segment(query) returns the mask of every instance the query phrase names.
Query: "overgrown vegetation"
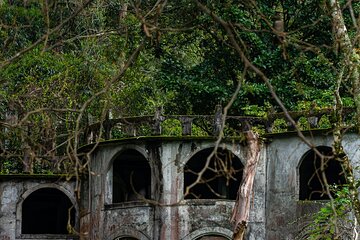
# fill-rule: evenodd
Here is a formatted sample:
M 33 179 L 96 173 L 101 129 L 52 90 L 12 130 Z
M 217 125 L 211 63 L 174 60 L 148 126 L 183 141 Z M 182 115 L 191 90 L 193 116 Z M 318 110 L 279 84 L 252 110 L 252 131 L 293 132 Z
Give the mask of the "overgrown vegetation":
M 358 33 L 358 16 L 360 12 L 360 3 L 353 1 L 294 0 L 286 1 L 188 1 L 116 1 L 110 0 L 56 1 L 15 0 L 0 2 L 0 81 L 3 86 L 0 90 L 0 173 L 53 173 L 66 171 L 70 175 L 78 175 L 86 171 L 87 154 L 76 152 L 84 141 L 86 127 L 100 121 L 98 139 L 105 139 L 106 120 L 119 117 L 152 115 L 158 107 L 164 108 L 164 115 L 212 115 L 216 105 L 226 106 L 230 100 L 232 106 L 226 110 L 228 115 L 245 115 L 265 118 L 284 111 L 285 116 L 274 119 L 273 132 L 286 131 L 289 125 L 293 125 L 301 137 L 301 130 L 309 130 L 313 127 L 307 118 L 292 119 L 287 111 L 301 111 L 305 113 L 327 109 L 335 109 L 335 113 L 324 115 L 318 120 L 321 128 L 334 128 L 334 155 L 343 155 L 341 144 L 342 128 L 349 126 L 358 126 L 360 119 Z M 177 136 L 181 134 L 181 123 L 172 120 L 163 123 L 164 134 Z M 209 130 L 205 124 L 194 124 L 192 131 L 196 135 L 208 134 Z M 224 135 L 238 134 L 239 129 L 229 121 Z M 351 117 L 344 120 L 342 116 L 345 107 L 356 107 Z M 354 203 L 345 201 L 346 197 L 340 194 L 337 198 L 344 206 L 354 208 Z M 266 132 L 265 127 L 254 126 L 261 135 Z M 115 130 L 112 137 L 122 137 L 125 133 Z M 353 170 L 345 165 L 345 171 L 351 178 Z M 327 229 L 311 233 L 316 235 L 323 231 L 332 233 L 332 228 Z M 317 218 L 330 215 L 324 209 Z M 154 129 L 144 128 L 142 132 L 150 134 Z

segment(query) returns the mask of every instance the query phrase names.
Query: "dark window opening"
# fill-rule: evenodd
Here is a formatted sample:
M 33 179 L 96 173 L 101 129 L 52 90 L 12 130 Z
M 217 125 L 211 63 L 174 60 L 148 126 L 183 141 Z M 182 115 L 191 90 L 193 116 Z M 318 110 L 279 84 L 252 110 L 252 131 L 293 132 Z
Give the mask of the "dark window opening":
M 52 188 L 42 188 L 35 191 L 28 196 L 24 201 L 22 207 L 22 234 L 68 234 L 67 225 L 70 216 L 70 224 L 74 227 L 75 217 L 75 210 L 69 198 L 60 190 Z M 69 217 L 69 208 L 71 213 Z
M 239 158 L 237 157 L 229 151 L 225 150 L 219 150 L 210 160 L 209 166 L 205 171 L 200 181 L 196 182 L 198 178 L 198 173 L 204 169 L 207 161 L 208 156 L 212 153 L 213 149 L 205 149 L 195 154 L 187 163 L 184 168 L 184 189 L 185 199 L 228 199 L 235 200 L 236 198 L 238 189 L 242 178 L 243 166 Z M 186 195 L 187 187 L 195 183 L 197 184 L 190 188 L 188 193 Z
M 113 239 L 115 240 L 139 240 L 137 238 L 131 237 L 119 237 L 117 238 Z
M 303 157 L 299 170 L 300 178 L 300 187 L 299 200 L 328 200 L 329 198 L 324 186 L 323 181 L 321 169 L 321 158 L 315 154 L 314 150 L 309 150 Z M 324 160 L 324 171 L 327 181 L 329 185 L 342 185 L 346 183 L 345 177 L 342 173 L 342 168 L 340 162 L 330 157 L 333 155 L 332 148 L 330 147 L 321 146 L 316 149 L 325 156 L 328 156 Z
M 122 153 L 114 160 L 113 167 L 113 203 L 116 203 L 132 201 L 138 201 L 144 199 L 150 199 L 151 195 L 150 193 L 151 183 L 151 170 L 148 162 L 146 158 L 141 154 L 135 150 L 127 150 Z
M 206 235 L 208 236 L 204 236 L 197 238 L 195 239 L 197 240 L 226 240 L 228 239 L 222 236 L 216 235 Z

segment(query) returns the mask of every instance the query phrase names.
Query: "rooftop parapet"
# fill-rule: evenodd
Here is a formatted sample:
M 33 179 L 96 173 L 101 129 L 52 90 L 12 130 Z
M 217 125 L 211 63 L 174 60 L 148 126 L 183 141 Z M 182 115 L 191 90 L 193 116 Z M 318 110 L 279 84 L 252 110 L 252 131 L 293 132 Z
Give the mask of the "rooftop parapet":
M 152 136 L 157 136 L 161 135 L 168 136 L 218 136 L 222 129 L 225 137 L 234 137 L 239 136 L 241 132 L 247 131 L 251 128 L 264 134 L 280 133 L 293 131 L 296 129 L 287 118 L 285 113 L 268 113 L 266 117 L 241 116 L 223 115 L 221 107 L 217 107 L 214 115 L 165 115 L 158 109 L 154 115 L 126 117 L 113 119 L 108 118 L 101 122 L 89 125 L 84 132 L 84 143 L 89 144 L 101 140 L 117 139 L 127 137 Z M 302 130 L 330 129 L 336 120 L 333 108 L 296 112 L 289 112 L 290 115 Z M 343 114 L 344 126 L 351 126 L 351 120 L 355 109 L 349 108 L 345 108 Z

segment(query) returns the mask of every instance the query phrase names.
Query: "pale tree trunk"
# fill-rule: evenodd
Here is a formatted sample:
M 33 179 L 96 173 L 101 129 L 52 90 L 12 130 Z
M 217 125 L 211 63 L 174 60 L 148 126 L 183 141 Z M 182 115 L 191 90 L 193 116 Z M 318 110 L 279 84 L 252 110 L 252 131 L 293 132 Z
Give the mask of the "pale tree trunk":
M 238 191 L 235 206 L 232 213 L 231 222 L 235 224 L 234 231 L 233 240 L 240 240 L 244 239 L 245 232 L 247 225 L 249 217 L 251 200 L 253 189 L 254 178 L 256 173 L 256 167 L 258 162 L 260 158 L 260 143 L 257 134 L 251 131 L 245 133 L 248 146 L 247 161 L 244 169 L 243 174 L 242 180 Z
M 360 62 L 360 57 L 352 43 L 348 34 L 346 25 L 345 25 L 341 9 L 337 0 L 329 0 L 329 3 L 331 10 L 332 23 L 334 36 L 336 41 L 335 43 L 338 51 L 343 57 L 343 62 L 341 67 L 347 67 L 349 78 L 352 83 L 353 91 L 353 97 L 356 109 L 356 118 L 357 130 L 360 134 L 360 76 L 359 72 Z M 338 77 L 344 77 L 340 73 Z
M 352 83 L 353 91 L 353 97 L 356 109 L 356 120 L 355 118 L 358 133 L 360 133 L 360 68 L 360 57 L 352 43 L 348 34 L 347 30 L 339 4 L 337 0 L 329 0 L 331 11 L 333 31 L 337 46 L 337 50 L 342 56 L 342 64 L 341 62 L 337 78 L 337 88 L 335 92 L 336 100 L 335 115 L 337 119 L 337 122 L 334 127 L 333 135 L 334 139 L 333 148 L 335 159 L 340 161 L 344 170 L 345 177 L 346 177 L 350 193 L 350 197 L 352 201 L 352 206 L 358 223 L 360 219 L 360 202 L 358 196 L 358 191 L 351 163 L 349 159 L 344 152 L 342 144 L 342 135 L 343 121 L 342 116 L 343 106 L 339 90 L 343 79 L 349 78 Z M 348 77 L 344 75 L 348 73 Z

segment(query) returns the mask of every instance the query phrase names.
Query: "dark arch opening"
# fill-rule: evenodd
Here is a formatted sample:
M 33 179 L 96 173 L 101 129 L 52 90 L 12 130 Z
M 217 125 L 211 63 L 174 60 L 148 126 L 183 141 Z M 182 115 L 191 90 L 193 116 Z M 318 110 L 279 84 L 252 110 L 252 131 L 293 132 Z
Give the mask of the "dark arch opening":
M 194 239 L 197 240 L 226 240 L 228 239 L 224 237 L 219 235 L 204 235 L 206 236 L 201 236 L 201 237 Z
M 138 201 L 144 199 L 150 199 L 151 195 L 151 169 L 147 160 L 142 154 L 135 150 L 130 149 L 126 150 L 116 157 L 113 164 L 113 203 L 116 203 L 132 201 Z
M 216 154 L 211 158 L 209 166 L 205 171 L 200 182 L 198 182 L 190 189 L 189 194 L 186 194 L 187 187 L 196 182 L 199 172 L 206 167 L 205 166 L 208 157 L 213 152 L 213 148 L 209 148 L 196 153 L 186 164 L 184 168 L 184 189 L 185 199 L 227 199 L 236 200 L 237 193 L 242 177 L 243 169 L 243 165 L 238 157 L 237 158 L 234 154 L 227 150 L 218 150 Z
M 22 205 L 22 234 L 68 234 L 67 228 L 67 224 L 70 216 L 70 224 L 74 227 L 75 219 L 75 214 L 76 212 L 70 199 L 60 190 L 53 188 L 42 188 L 35 191 L 28 196 L 24 201 Z M 69 208 L 70 210 L 70 215 L 69 214 Z
M 117 238 L 113 239 L 115 240 L 139 240 L 137 238 L 131 237 L 119 237 Z
M 327 200 L 330 198 L 326 193 L 321 175 L 322 175 L 321 168 L 321 158 L 317 156 L 314 150 L 310 150 L 302 156 L 301 164 L 299 169 L 300 179 L 300 185 L 299 200 Z M 340 162 L 332 158 L 333 154 L 331 147 L 321 146 L 316 148 L 320 153 L 330 158 L 324 158 L 324 170 L 328 184 L 331 185 L 342 185 L 346 183 L 346 179 L 342 173 L 342 168 Z

